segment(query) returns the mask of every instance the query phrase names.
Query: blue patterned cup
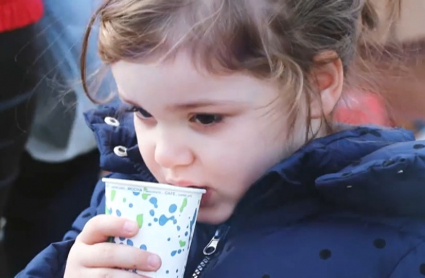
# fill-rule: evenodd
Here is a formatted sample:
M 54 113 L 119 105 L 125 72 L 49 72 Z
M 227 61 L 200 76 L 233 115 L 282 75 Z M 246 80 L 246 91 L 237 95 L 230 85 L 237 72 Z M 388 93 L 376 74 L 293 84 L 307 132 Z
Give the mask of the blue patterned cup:
M 135 270 L 129 270 L 144 275 L 154 278 L 163 277 L 183 278 L 190 247 L 196 223 L 200 202 L 205 190 L 201 189 L 187 188 L 154 183 L 116 179 L 104 178 L 106 186 L 106 214 L 119 216 L 136 221 L 140 229 L 138 234 L 132 238 L 111 238 L 110 242 L 129 245 L 154 253 L 160 256 L 162 260 L 162 267 L 155 273 L 147 273 Z

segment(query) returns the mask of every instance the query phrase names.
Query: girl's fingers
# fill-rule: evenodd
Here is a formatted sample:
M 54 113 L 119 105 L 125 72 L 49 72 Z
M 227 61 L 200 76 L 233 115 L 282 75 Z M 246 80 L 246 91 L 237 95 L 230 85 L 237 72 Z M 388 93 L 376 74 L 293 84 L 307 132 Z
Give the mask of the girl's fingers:
M 84 252 L 80 252 L 81 256 L 79 259 L 82 265 L 89 268 L 102 268 L 106 267 L 113 268 L 135 269 L 143 271 L 155 271 L 159 269 L 161 265 L 161 261 L 159 256 L 137 248 L 130 246 L 111 243 L 100 243 L 90 246 L 84 246 Z
M 139 228 L 136 222 L 127 219 L 109 215 L 98 215 L 87 222 L 83 230 L 79 235 L 76 240 L 77 242 L 81 242 L 88 245 L 92 245 L 98 243 L 105 242 L 110 236 L 126 237 L 126 238 L 135 236 L 138 232 Z

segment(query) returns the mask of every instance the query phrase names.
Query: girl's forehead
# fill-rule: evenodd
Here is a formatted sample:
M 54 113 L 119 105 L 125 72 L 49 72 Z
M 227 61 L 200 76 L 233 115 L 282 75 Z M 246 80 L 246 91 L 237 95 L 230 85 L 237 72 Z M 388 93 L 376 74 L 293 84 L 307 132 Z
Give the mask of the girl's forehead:
M 139 63 L 123 61 L 119 61 L 112 66 L 112 71 L 116 80 L 121 97 L 125 100 L 132 100 L 137 99 L 144 102 L 150 100 L 155 96 L 155 100 L 189 107 L 200 106 L 197 104 L 207 104 L 213 102 L 228 104 L 240 101 L 244 102 L 248 101 L 255 101 L 264 94 L 276 90 L 276 86 L 270 82 L 265 81 L 242 73 L 236 73 L 224 75 L 213 74 L 200 70 L 192 64 L 189 60 L 182 57 L 178 57 L 172 61 L 168 61 L 163 63 Z

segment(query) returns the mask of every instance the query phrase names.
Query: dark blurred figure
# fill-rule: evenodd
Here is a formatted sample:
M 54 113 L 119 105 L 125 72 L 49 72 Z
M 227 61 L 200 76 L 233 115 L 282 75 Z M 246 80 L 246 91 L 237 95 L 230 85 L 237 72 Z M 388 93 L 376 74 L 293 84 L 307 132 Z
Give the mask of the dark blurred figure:
M 8 258 L 10 273 L 14 275 L 25 267 L 34 256 L 53 242 L 60 241 L 80 212 L 89 206 L 91 194 L 100 174 L 98 153 L 93 133 L 85 123 L 83 112 L 95 107 L 86 96 L 79 81 L 79 60 L 84 30 L 96 6 L 96 1 L 78 0 L 43 0 L 45 12 L 42 20 L 35 25 L 37 31 L 36 48 L 38 53 L 36 65 L 39 69 L 40 79 L 34 91 L 37 96 L 36 110 L 29 138 L 21 162 L 21 172 L 10 193 L 5 213 L 7 223 L 5 229 L 5 247 Z M 98 67 L 100 63 L 97 53 L 96 43 L 92 43 L 88 55 L 89 66 L 94 69 Z
M 37 55 L 33 43 L 35 36 L 35 30 L 33 24 L 41 18 L 43 13 L 43 6 L 41 0 L 0 0 L 0 131 L 0 246 L 0 277 L 7 277 L 3 246 L 3 232 L 1 228 L 5 225 L 4 214 L 5 202 L 11 187 L 19 174 L 19 166 L 21 155 L 24 149 L 33 117 L 35 105 L 35 99 L 32 94 L 33 89 L 37 82 L 36 69 L 33 65 Z

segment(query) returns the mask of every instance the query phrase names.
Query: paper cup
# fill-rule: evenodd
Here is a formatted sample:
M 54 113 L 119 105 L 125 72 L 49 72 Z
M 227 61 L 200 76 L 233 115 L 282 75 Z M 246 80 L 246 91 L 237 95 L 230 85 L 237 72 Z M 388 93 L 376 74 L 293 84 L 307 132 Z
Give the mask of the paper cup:
M 192 238 L 195 228 L 201 198 L 205 190 L 172 186 L 163 184 L 116 179 L 104 178 L 106 186 L 106 214 L 114 215 L 136 221 L 140 229 L 138 234 L 132 238 L 111 238 L 110 242 L 129 245 L 154 253 L 160 256 L 162 260 L 162 267 L 156 272 L 147 273 L 135 270 L 129 270 L 136 273 L 146 275 L 153 278 L 164 277 L 183 278 Z

